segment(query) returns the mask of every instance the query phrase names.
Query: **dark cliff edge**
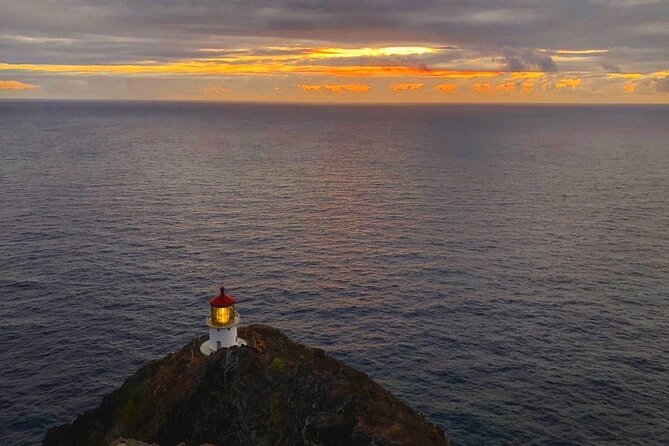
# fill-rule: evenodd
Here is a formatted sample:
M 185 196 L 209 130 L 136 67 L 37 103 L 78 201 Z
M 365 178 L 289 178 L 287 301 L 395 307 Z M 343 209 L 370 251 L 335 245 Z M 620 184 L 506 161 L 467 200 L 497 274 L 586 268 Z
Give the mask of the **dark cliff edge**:
M 452 445 L 443 431 L 364 374 L 316 349 L 293 342 L 278 330 L 269 326 L 253 325 L 240 329 L 239 336 L 248 341 L 249 346 L 223 349 L 207 358 L 200 353 L 199 347 L 204 337 L 194 340 L 176 352 L 142 367 L 119 388 L 105 397 L 98 408 L 85 412 L 71 423 L 50 429 L 43 442 L 44 446 L 110 445 L 119 437 L 127 437 L 146 442 L 169 446 L 185 443 L 192 446 L 208 443 L 221 445 L 333 445 Z

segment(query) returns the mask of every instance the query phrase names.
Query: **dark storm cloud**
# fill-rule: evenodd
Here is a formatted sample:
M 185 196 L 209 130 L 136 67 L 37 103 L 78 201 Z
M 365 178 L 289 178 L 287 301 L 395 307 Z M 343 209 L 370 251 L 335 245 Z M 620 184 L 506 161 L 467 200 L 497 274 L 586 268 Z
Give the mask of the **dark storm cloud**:
M 603 69 L 610 73 L 619 73 L 622 71 L 619 66 L 616 65 L 612 63 L 602 63 L 601 65 Z
M 550 55 L 530 49 L 519 50 L 507 47 L 502 49 L 503 59 L 508 71 L 535 71 L 553 72 L 557 71 L 557 67 Z
M 0 61 L 42 63 L 106 63 L 198 57 L 197 48 L 237 48 L 321 42 L 344 46 L 410 44 L 451 45 L 497 51 L 511 70 L 533 67 L 546 71 L 555 71 L 555 64 L 549 57 L 526 48 L 625 48 L 638 51 L 638 63 L 666 64 L 669 57 L 666 42 L 669 37 L 669 3 L 665 1 L 639 0 L 591 1 L 556 0 L 510 0 L 502 2 L 447 0 L 332 1 L 314 0 L 204 0 L 200 1 L 158 0 L 0 0 Z

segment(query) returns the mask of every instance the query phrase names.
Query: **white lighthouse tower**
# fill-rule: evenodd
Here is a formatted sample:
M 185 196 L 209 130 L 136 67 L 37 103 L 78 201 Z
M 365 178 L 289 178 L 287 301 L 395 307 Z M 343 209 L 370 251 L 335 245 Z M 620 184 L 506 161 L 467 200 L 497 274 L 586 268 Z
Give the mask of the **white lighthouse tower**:
M 246 345 L 246 341 L 237 337 L 237 326 L 241 320 L 235 309 L 236 300 L 234 296 L 226 294 L 224 287 L 220 287 L 220 294 L 212 298 L 209 302 L 211 308 L 211 312 L 206 319 L 206 323 L 209 328 L 209 339 L 202 344 L 200 348 L 201 352 L 207 356 L 220 349 L 235 346 Z

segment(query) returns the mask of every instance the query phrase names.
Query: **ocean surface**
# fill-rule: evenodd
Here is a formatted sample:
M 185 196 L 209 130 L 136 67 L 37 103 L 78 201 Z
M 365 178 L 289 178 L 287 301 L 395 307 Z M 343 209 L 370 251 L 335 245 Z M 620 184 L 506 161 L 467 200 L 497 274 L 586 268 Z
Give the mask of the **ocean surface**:
M 439 425 L 461 445 L 669 445 L 669 106 L 345 106 L 154 103 L 0 102 L 0 445 L 37 445 L 49 427 L 71 421 L 149 360 L 159 358 L 206 331 L 207 300 L 223 285 L 238 298 L 243 323 L 267 323 L 280 328 L 297 341 L 322 348 L 373 377 Z

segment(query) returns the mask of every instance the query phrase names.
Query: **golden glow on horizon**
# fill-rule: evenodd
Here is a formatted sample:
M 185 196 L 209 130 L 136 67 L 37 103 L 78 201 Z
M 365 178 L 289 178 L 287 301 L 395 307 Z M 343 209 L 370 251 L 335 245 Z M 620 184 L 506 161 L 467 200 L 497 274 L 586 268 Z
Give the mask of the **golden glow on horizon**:
M 219 86 L 209 86 L 204 89 L 205 94 L 208 95 L 221 95 L 231 93 L 231 90 L 227 88 Z
M 14 80 L 0 80 L 0 90 L 19 90 L 19 91 L 36 89 L 38 86 L 33 84 L 25 83 L 20 81 Z
M 338 76 L 369 77 L 385 76 L 389 77 L 406 76 L 435 77 L 466 79 L 481 77 L 495 77 L 503 75 L 505 71 L 477 70 L 430 69 L 427 68 L 397 65 L 393 66 L 379 65 L 349 65 L 341 66 L 319 65 L 293 65 L 277 63 L 257 64 L 230 64 L 208 61 L 188 61 L 162 64 L 144 64 L 92 65 L 20 64 L 0 63 L 0 71 L 26 71 L 71 74 L 104 74 L 127 75 L 242 75 L 265 74 L 308 74 Z
M 316 92 L 323 91 L 323 86 L 319 85 L 309 85 L 301 84 L 297 86 L 306 92 Z
M 397 92 L 408 91 L 416 91 L 421 89 L 424 85 L 423 83 L 395 83 L 397 84 L 393 84 L 389 87 L 391 91 L 397 93 Z
M 351 92 L 356 93 L 366 93 L 370 91 L 371 87 L 365 84 L 343 84 L 323 85 L 319 85 L 299 84 L 298 87 L 304 91 L 308 92 L 312 92 L 329 91 L 335 93 Z
M 513 79 L 536 79 L 545 76 L 545 72 L 512 72 L 511 74 Z
M 607 73 L 607 77 L 612 79 L 616 79 L 616 78 L 620 79 L 637 80 L 645 78 L 662 78 L 669 77 L 669 70 L 664 70 L 662 71 L 652 72 L 647 74 L 641 73 Z
M 371 88 L 369 85 L 361 84 L 347 84 L 343 85 L 325 85 L 325 89 L 336 93 L 345 92 L 365 93 L 369 92 Z
M 640 73 L 609 73 L 608 72 L 607 77 L 614 79 L 616 78 L 625 79 L 636 80 L 641 79 L 645 76 L 644 75 Z
M 555 88 L 560 89 L 568 88 L 575 89 L 579 88 L 582 84 L 582 80 L 581 79 L 573 78 L 564 78 L 559 81 L 555 84 Z
M 495 88 L 497 91 L 506 92 L 515 92 L 516 88 L 516 84 L 511 82 L 507 82 L 507 83 L 496 85 Z
M 399 46 L 401 47 L 361 48 L 316 48 L 306 54 L 306 57 L 320 58 L 374 57 L 403 56 L 415 55 L 432 54 L 442 50 L 436 48 L 416 46 Z
M 519 90 L 523 93 L 528 94 L 533 92 L 535 87 L 535 83 L 533 80 L 529 80 L 524 82 L 521 84 L 521 90 Z
M 493 88 L 491 83 L 478 83 L 476 84 L 475 84 L 471 87 L 473 92 L 478 93 L 489 93 L 493 92 Z
M 378 58 L 396 56 L 413 56 L 437 53 L 443 50 L 438 48 L 411 46 L 402 47 L 360 48 L 339 48 L 335 47 L 329 48 L 285 47 L 268 47 L 266 53 L 255 54 L 249 49 L 231 49 L 201 48 L 197 51 L 203 53 L 221 54 L 222 55 L 198 59 L 196 61 L 227 64 L 251 63 L 258 64 L 283 63 L 304 63 L 310 61 L 347 58 Z
M 605 54 L 610 51 L 607 49 L 586 49 L 582 50 L 564 49 L 539 49 L 540 52 L 548 53 L 552 53 L 562 55 L 588 55 Z
M 167 78 L 177 86 L 168 93 L 175 97 L 210 100 L 265 100 L 276 101 L 309 100 L 302 92 L 317 93 L 311 98 L 324 98 L 323 94 L 334 93 L 342 100 L 388 101 L 400 98 L 395 93 L 423 91 L 411 97 L 419 101 L 457 100 L 462 101 L 581 101 L 590 96 L 606 101 L 629 97 L 631 92 L 649 99 L 655 93 L 654 101 L 666 100 L 667 95 L 651 83 L 641 88 L 637 81 L 662 79 L 669 76 L 669 71 L 608 73 L 590 72 L 585 70 L 556 73 L 539 71 L 508 71 L 500 68 L 504 62 L 500 58 L 488 60 L 478 56 L 445 62 L 432 58 L 434 68 L 427 67 L 420 57 L 446 51 L 451 48 L 433 46 L 328 47 L 277 46 L 273 47 L 228 49 L 201 48 L 202 57 L 164 62 L 153 61 L 113 64 L 62 64 L 0 63 L 0 76 L 4 71 L 8 77 L 19 77 L 19 72 L 59 75 L 63 78 L 102 76 L 108 78 Z M 561 57 L 576 60 L 581 56 L 607 54 L 609 49 L 539 49 L 555 60 Z M 37 85 L 14 80 L 1 80 L 0 89 L 16 91 L 38 89 Z M 234 78 L 252 77 L 269 79 L 243 83 Z M 41 94 L 54 95 L 49 79 L 50 90 Z M 621 81 L 615 84 L 606 79 Z M 110 88 L 121 88 L 118 83 Z M 579 95 L 570 93 L 578 89 Z M 582 88 L 585 81 L 588 88 Z
M 458 84 L 440 84 L 435 86 L 435 90 L 445 93 L 452 93 L 456 92 L 458 88 Z

